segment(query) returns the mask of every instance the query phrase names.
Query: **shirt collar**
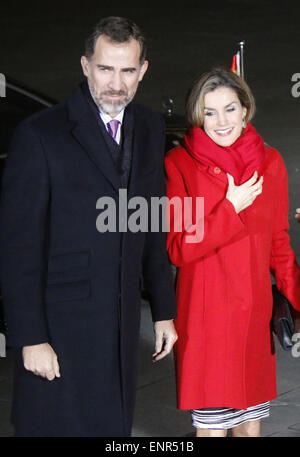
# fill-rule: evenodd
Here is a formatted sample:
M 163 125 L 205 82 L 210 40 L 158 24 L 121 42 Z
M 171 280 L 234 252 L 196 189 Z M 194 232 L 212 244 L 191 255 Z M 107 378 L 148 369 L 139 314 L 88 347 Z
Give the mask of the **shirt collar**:
M 124 115 L 124 109 L 115 117 L 113 118 L 109 115 L 103 112 L 99 109 L 99 113 L 105 125 L 113 119 L 118 120 L 122 126 L 122 124 Z

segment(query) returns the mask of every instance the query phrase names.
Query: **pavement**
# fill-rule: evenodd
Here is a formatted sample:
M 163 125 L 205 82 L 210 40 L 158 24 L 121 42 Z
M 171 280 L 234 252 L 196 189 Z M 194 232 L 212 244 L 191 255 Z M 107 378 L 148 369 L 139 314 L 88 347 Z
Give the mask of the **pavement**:
M 151 356 L 154 346 L 154 338 L 149 306 L 146 301 L 142 301 L 141 334 L 139 352 L 139 371 L 136 407 L 132 437 L 194 437 L 194 430 L 191 424 L 189 411 L 179 411 L 176 407 L 176 390 L 173 359 L 171 355 L 153 365 Z M 278 395 L 277 399 L 272 401 L 270 417 L 263 420 L 261 432 L 263 437 L 300 437 L 300 346 L 295 352 L 299 357 L 293 357 L 290 352 L 286 352 L 276 343 Z M 12 393 L 12 355 L 11 350 L 7 349 L 5 358 L 0 358 L 0 437 L 13 437 L 13 428 L 10 422 L 10 412 Z
M 176 387 L 175 383 L 173 358 L 169 357 L 153 365 L 151 361 L 151 352 L 153 344 L 152 329 L 149 324 L 150 320 L 149 308 L 147 302 L 142 302 L 142 311 L 141 340 L 139 358 L 139 377 L 135 418 L 133 432 L 133 436 L 142 437 L 189 437 L 194 435 L 194 429 L 191 424 L 189 411 L 179 411 L 176 407 Z M 275 341 L 277 357 L 277 380 L 278 398 L 271 402 L 271 408 L 270 417 L 262 420 L 261 436 L 266 437 L 300 437 L 300 345 L 295 351 L 299 357 L 293 357 L 291 353 L 283 350 L 279 344 Z

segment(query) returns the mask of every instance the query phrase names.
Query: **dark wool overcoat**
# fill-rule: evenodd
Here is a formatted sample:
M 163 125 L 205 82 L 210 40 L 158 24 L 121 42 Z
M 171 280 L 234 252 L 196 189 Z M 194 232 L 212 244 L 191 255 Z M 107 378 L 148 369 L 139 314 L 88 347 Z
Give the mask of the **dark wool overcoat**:
M 23 121 L 16 132 L 11 145 L 3 178 L 1 210 L 1 283 L 8 329 L 8 343 L 16 349 L 12 419 L 18 436 L 128 436 L 131 430 L 136 386 L 137 356 L 140 316 L 140 292 L 142 279 L 150 298 L 152 317 L 155 321 L 175 318 L 175 302 L 166 249 L 165 234 L 161 231 L 119 231 L 119 189 L 124 188 L 107 143 L 81 86 L 80 85 L 66 102 Z M 133 101 L 124 112 L 130 111 L 133 123 L 130 172 L 127 193 L 128 200 L 135 196 L 144 197 L 149 203 L 151 197 L 165 195 L 163 167 L 164 125 L 161 116 Z M 61 376 L 51 382 L 24 369 L 22 361 L 22 347 L 48 342 L 58 355 Z M 99 203 L 100 197 L 109 197 L 108 201 L 115 203 L 117 231 L 98 232 L 99 215 L 109 207 Z M 128 217 L 136 211 L 133 204 Z

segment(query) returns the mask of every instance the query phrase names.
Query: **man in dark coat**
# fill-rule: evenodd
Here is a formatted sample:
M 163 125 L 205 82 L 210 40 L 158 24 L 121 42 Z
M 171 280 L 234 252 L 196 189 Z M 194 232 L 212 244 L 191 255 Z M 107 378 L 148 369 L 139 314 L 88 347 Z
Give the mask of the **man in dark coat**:
M 111 17 L 100 21 L 86 43 L 86 50 L 81 62 L 87 81 L 79 86 L 66 102 L 29 118 L 22 122 L 13 138 L 3 179 L 1 211 L 1 284 L 6 313 L 9 344 L 15 348 L 14 396 L 12 417 L 17 436 L 129 436 L 131 431 L 136 386 L 138 338 L 139 334 L 141 277 L 148 293 L 156 336 L 154 362 L 169 353 L 177 337 L 172 320 L 176 315 L 172 281 L 165 246 L 164 230 L 125 230 L 123 206 L 137 196 L 150 204 L 151 197 L 162 197 L 165 193 L 163 166 L 164 126 L 160 115 L 131 101 L 147 68 L 144 39 L 135 23 L 122 18 Z M 101 222 L 102 198 L 109 198 L 115 205 L 115 214 L 117 230 L 104 231 Z M 135 212 L 128 209 L 128 218 Z

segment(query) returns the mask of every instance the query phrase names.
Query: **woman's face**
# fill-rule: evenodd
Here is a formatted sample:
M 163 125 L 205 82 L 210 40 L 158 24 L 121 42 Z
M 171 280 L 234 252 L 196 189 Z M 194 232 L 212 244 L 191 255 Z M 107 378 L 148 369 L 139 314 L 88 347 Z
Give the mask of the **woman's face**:
M 207 93 L 204 97 L 204 121 L 203 128 L 206 134 L 217 144 L 224 147 L 232 145 L 241 134 L 243 126 L 243 119 L 246 117 L 247 109 L 242 106 L 236 93 L 233 89 L 226 87 L 221 87 L 219 88 Z

